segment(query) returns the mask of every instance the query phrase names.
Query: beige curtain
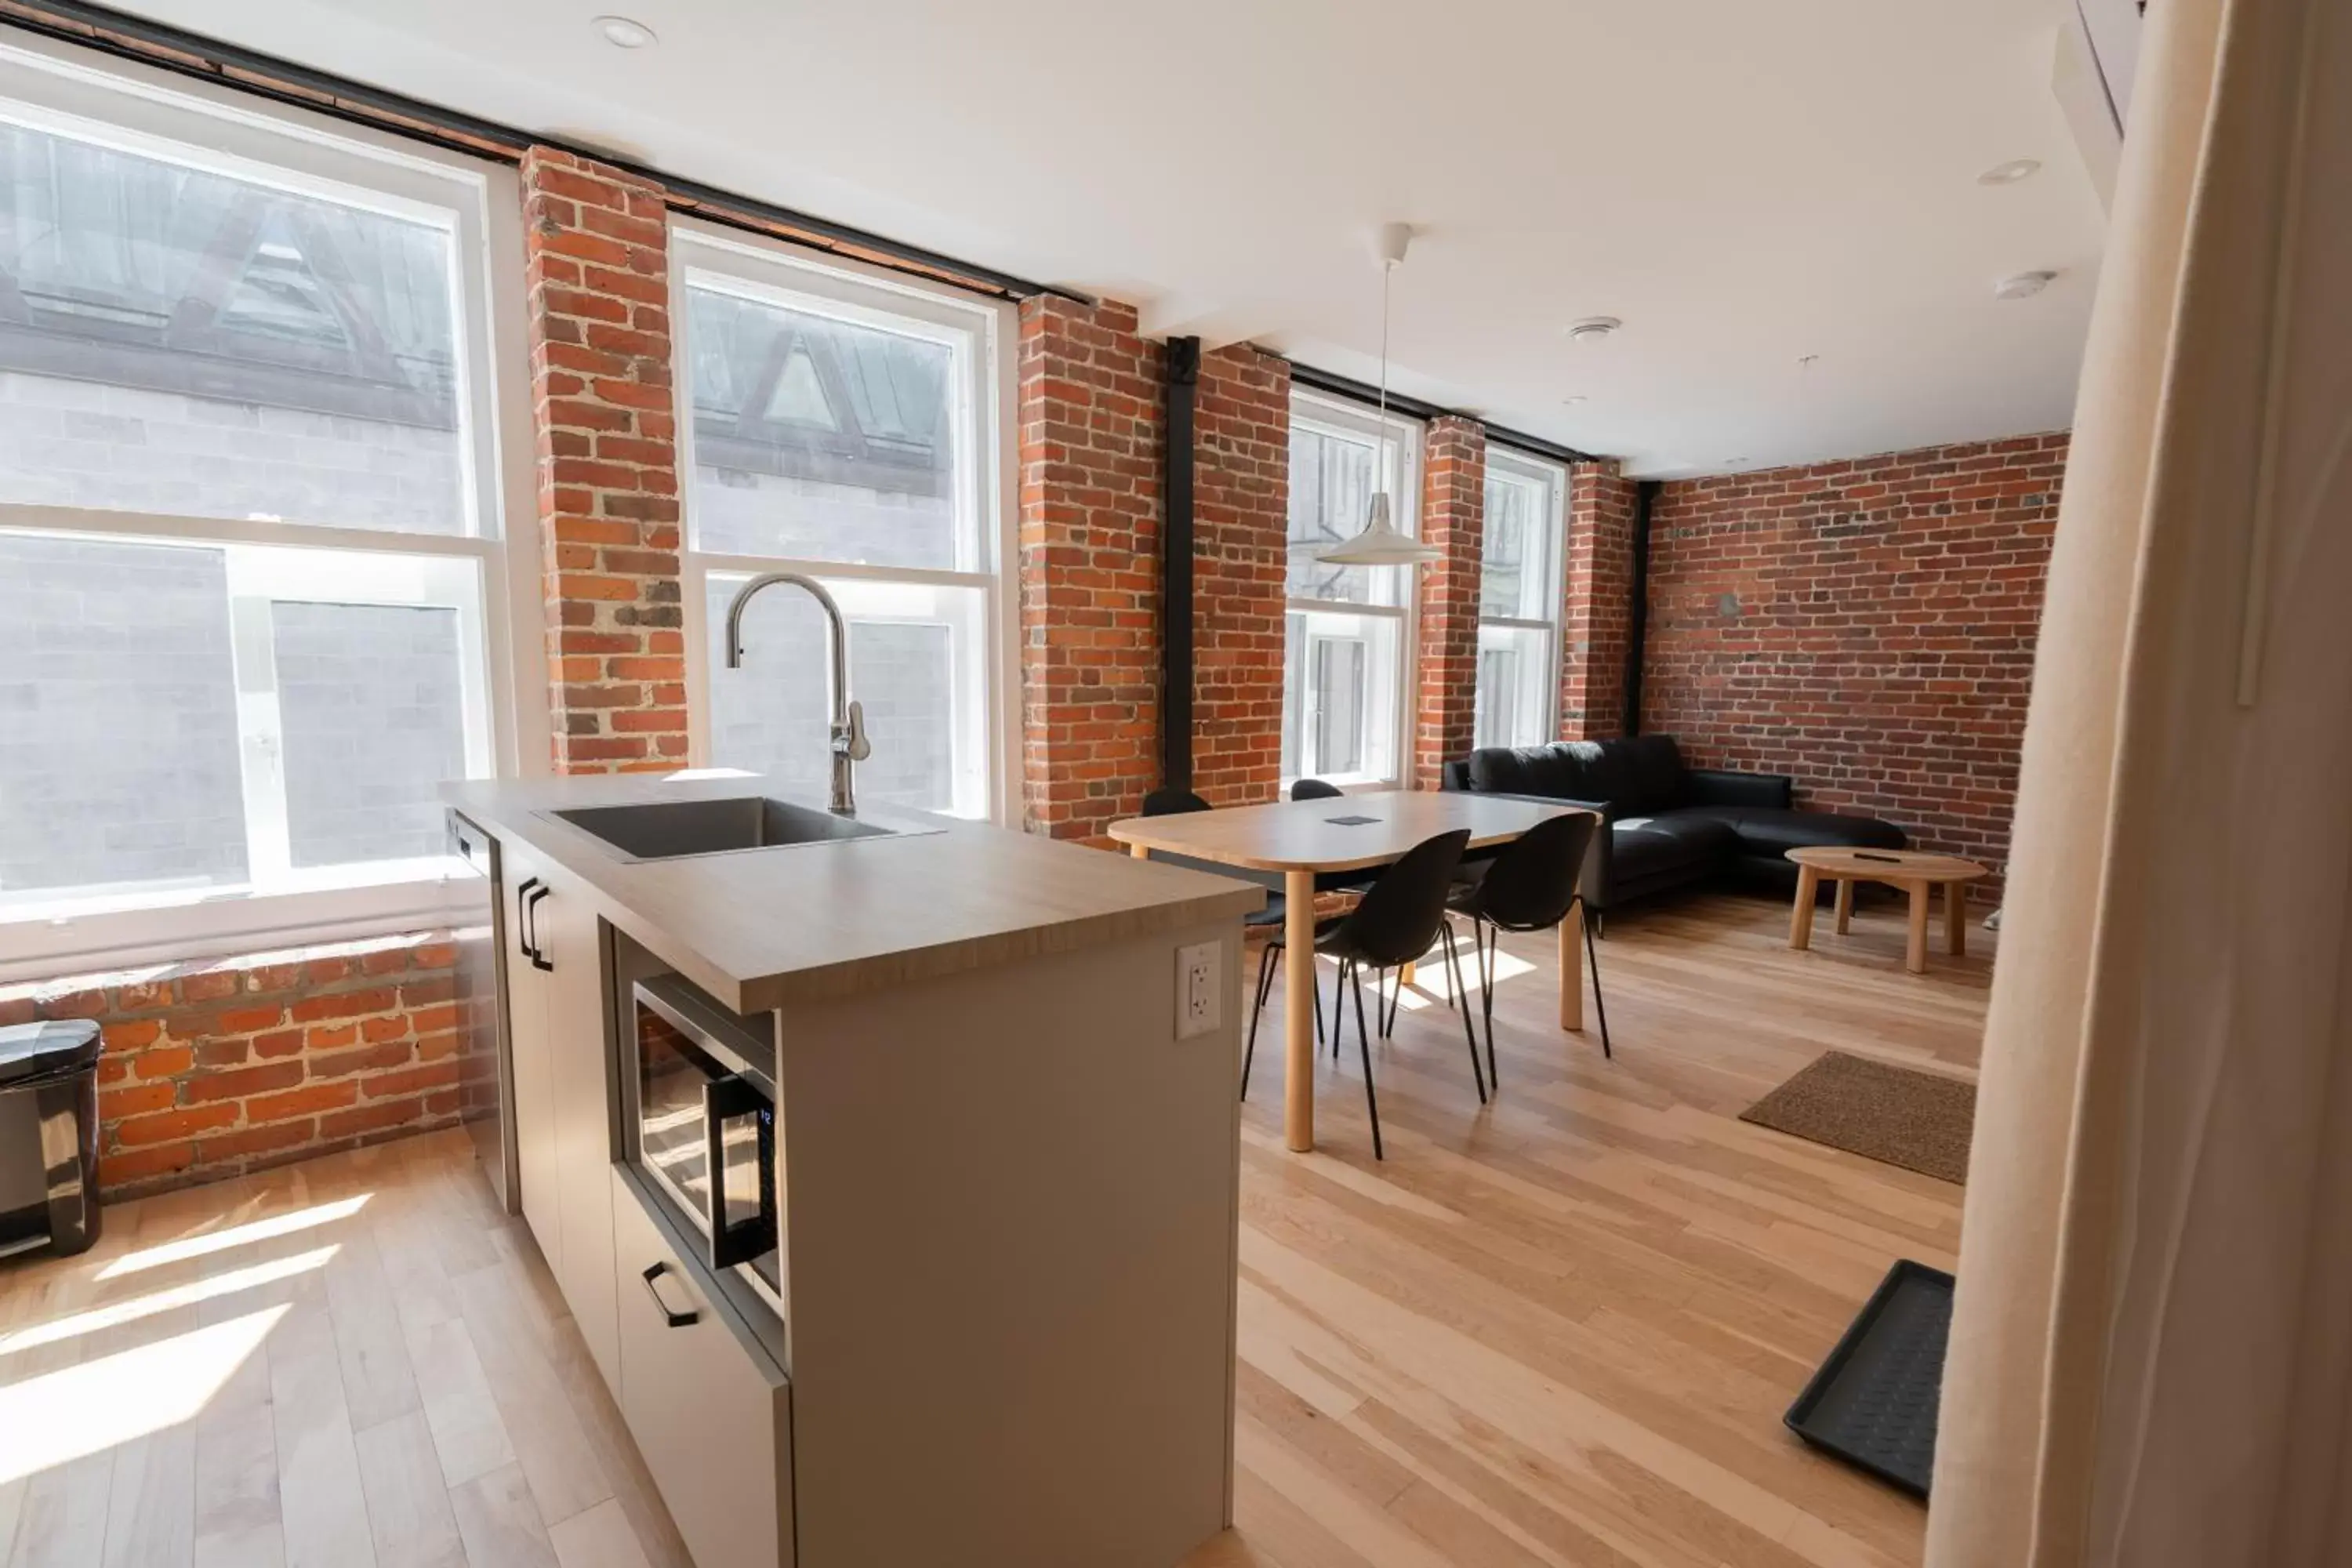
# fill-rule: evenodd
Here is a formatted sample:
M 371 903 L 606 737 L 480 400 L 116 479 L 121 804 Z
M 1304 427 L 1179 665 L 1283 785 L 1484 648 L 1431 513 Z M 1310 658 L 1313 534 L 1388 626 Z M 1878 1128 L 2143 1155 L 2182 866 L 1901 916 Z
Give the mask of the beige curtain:
M 2041 639 L 1976 1129 L 1927 1559 L 1929 1568 L 2340 1568 L 2352 1563 L 2352 0 L 2155 0 L 2084 372 Z

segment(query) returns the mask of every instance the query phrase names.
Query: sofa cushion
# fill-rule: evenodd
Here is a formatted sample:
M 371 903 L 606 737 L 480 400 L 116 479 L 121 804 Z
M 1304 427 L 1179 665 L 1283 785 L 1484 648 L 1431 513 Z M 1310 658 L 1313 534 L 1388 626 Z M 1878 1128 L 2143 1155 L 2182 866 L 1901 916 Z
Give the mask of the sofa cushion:
M 1727 861 L 1739 852 L 1739 837 L 1730 826 L 1696 814 L 1677 812 L 1656 816 L 1621 816 L 1612 823 L 1610 875 L 1614 882 L 1624 884 L 1683 873 L 1696 874 Z
M 1811 811 L 1759 807 L 1702 806 L 1684 808 L 1665 815 L 1661 820 L 1707 820 L 1724 826 L 1736 835 L 1742 853 L 1779 858 L 1790 848 L 1827 846 L 1895 849 L 1905 848 L 1907 839 L 1901 827 L 1875 817 Z

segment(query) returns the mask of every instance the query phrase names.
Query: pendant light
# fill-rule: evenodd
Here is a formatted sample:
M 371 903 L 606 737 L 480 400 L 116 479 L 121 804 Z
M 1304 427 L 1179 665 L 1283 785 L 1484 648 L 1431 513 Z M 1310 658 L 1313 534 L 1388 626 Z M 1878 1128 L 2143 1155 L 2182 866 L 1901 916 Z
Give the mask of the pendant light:
M 1383 265 L 1382 315 L 1379 416 L 1381 438 L 1375 458 L 1375 490 L 1370 499 L 1365 526 L 1357 536 L 1316 553 L 1319 563 L 1343 566 L 1420 565 L 1441 559 L 1444 552 L 1400 533 L 1393 526 L 1391 498 L 1388 493 L 1386 395 L 1389 337 L 1391 277 L 1404 258 L 1412 233 L 1409 225 L 1395 223 L 1383 226 L 1378 234 L 1378 254 Z

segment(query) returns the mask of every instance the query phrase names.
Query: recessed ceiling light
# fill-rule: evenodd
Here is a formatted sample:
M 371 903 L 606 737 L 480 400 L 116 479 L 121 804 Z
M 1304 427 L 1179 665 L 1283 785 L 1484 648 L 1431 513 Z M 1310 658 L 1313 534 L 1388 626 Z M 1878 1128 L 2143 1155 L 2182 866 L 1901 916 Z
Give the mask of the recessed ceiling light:
M 1977 175 L 1977 183 L 1986 185 L 2003 185 L 2018 183 L 2035 174 L 2042 166 L 2038 159 L 2023 158 L 2000 163 Z
M 1588 401 L 1587 395 L 1570 395 L 1559 398 L 1561 405 L 1574 405 L 1582 404 Z
M 626 49 L 636 49 L 650 47 L 657 43 L 657 36 L 650 27 L 631 18 L 614 15 L 597 16 L 593 24 L 603 37 L 614 46 Z
M 1567 330 L 1568 336 L 1574 342 L 1596 342 L 1606 338 L 1620 329 L 1622 324 L 1620 319 L 1608 316 L 1596 316 L 1581 320 L 1570 325 Z
M 1993 290 L 1997 298 L 2003 300 L 2014 300 L 2031 297 L 2043 290 L 2059 275 L 2053 270 L 2032 270 L 2013 275 L 1998 281 Z

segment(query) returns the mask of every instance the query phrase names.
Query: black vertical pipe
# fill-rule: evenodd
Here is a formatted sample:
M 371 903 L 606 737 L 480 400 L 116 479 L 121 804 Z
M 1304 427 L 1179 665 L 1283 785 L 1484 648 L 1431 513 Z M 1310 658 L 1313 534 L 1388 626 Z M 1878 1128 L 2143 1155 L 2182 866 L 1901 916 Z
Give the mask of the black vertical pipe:
M 1629 617 L 1628 660 L 1624 679 L 1622 732 L 1628 736 L 1639 735 L 1641 729 L 1643 671 L 1648 616 L 1648 582 L 1653 509 L 1662 483 L 1656 480 L 1641 480 L 1637 487 L 1633 528 Z
M 1163 673 L 1161 694 L 1162 783 L 1167 788 L 1190 789 L 1192 782 L 1194 674 L 1194 419 L 1201 353 L 1198 337 L 1171 337 L 1165 345 L 1165 482 L 1163 489 L 1161 629 Z

